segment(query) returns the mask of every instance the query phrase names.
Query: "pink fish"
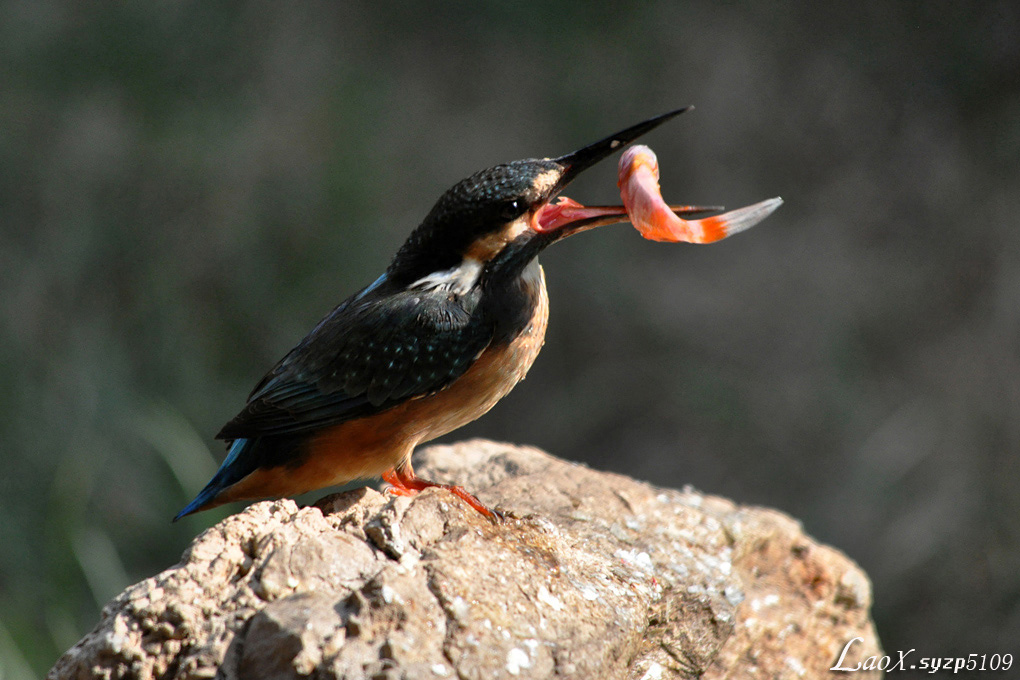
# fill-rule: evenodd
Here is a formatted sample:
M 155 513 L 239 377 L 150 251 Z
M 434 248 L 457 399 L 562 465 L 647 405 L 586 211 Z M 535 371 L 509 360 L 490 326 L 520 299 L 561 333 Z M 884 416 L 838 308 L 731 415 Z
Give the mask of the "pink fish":
M 563 195 L 543 207 L 533 215 L 533 227 L 540 232 L 554 232 L 569 223 L 571 235 L 596 227 L 629 220 L 646 239 L 665 242 L 711 243 L 752 227 L 776 210 L 783 202 L 781 198 L 774 198 L 739 209 L 700 219 L 684 219 L 709 212 L 722 211 L 718 206 L 668 205 L 662 198 L 658 181 L 659 173 L 656 156 L 648 146 L 634 145 L 625 151 L 620 159 L 618 184 L 624 206 L 585 206 Z
M 739 209 L 702 219 L 686 220 L 677 215 L 679 206 L 670 206 L 663 200 L 659 185 L 659 172 L 656 155 L 648 146 L 634 145 L 627 149 L 620 159 L 618 184 L 623 202 L 632 223 L 646 239 L 668 242 L 710 243 L 747 229 L 762 221 L 782 204 L 782 199 L 777 197 Z

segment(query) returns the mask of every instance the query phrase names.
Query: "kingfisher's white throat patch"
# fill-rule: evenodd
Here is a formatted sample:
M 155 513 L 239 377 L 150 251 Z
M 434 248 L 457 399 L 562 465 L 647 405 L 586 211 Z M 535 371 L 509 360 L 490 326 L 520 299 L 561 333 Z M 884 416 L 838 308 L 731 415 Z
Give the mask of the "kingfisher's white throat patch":
M 432 273 L 412 283 L 410 288 L 425 290 L 441 290 L 460 295 L 467 294 L 477 283 L 483 268 L 483 262 L 473 258 L 465 257 L 460 264 L 449 269 Z

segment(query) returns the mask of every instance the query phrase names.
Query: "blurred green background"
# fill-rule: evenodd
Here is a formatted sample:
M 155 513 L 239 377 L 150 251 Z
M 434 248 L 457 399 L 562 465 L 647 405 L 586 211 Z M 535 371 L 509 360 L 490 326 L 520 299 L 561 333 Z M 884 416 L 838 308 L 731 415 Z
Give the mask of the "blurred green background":
M 338 301 L 372 280 L 443 189 L 479 168 L 511 159 L 563 153 L 679 104 L 698 107 L 645 140 L 658 152 L 667 200 L 739 206 L 781 194 L 787 205 L 757 229 L 710 248 L 646 242 L 628 227 L 600 230 L 560 244 L 543 256 L 553 305 L 547 345 L 527 381 L 489 415 L 450 438 L 477 436 L 537 445 L 561 456 L 674 487 L 688 484 L 744 502 L 778 507 L 801 519 L 809 533 L 846 551 L 874 578 L 876 619 L 885 648 L 931 655 L 1020 652 L 1020 39 L 1020 5 L 1013 3 L 572 2 L 458 2 L 416 7 L 401 3 L 148 2 L 87 3 L 6 0 L 0 4 L 0 442 L 0 677 L 34 678 L 96 623 L 101 605 L 127 585 L 173 565 L 193 536 L 225 514 L 216 510 L 170 526 L 169 519 L 206 482 L 224 453 L 211 436 L 239 409 L 252 384 Z M 572 185 L 569 195 L 583 202 L 616 202 L 614 160 Z

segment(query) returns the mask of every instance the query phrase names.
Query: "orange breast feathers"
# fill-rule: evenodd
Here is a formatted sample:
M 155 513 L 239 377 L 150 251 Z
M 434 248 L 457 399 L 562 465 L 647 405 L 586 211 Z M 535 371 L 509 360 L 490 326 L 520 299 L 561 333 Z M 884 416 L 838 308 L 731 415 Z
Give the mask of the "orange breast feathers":
M 676 215 L 660 194 L 659 171 L 656 154 L 646 145 L 634 145 L 627 149 L 620 159 L 618 185 L 625 208 L 632 223 L 645 239 L 666 242 L 710 243 L 747 229 L 762 221 L 782 204 L 782 199 L 777 197 L 736 210 L 697 220 L 685 220 Z

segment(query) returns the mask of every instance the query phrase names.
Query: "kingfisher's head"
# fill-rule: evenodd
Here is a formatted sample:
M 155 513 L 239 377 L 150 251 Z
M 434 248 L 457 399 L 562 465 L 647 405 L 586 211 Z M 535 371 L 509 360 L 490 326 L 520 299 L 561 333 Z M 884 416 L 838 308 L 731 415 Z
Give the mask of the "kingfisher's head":
M 562 190 L 581 173 L 643 134 L 685 111 L 689 106 L 647 120 L 569 154 L 556 158 L 518 160 L 482 170 L 459 182 L 443 194 L 425 218 L 398 251 L 387 271 L 387 277 L 392 282 L 408 285 L 421 280 L 438 280 L 445 277 L 457 281 L 460 287 L 474 285 L 484 273 L 512 276 L 518 273 L 546 247 L 554 242 L 592 227 L 626 220 L 626 212 L 622 206 L 584 208 L 554 201 Z

